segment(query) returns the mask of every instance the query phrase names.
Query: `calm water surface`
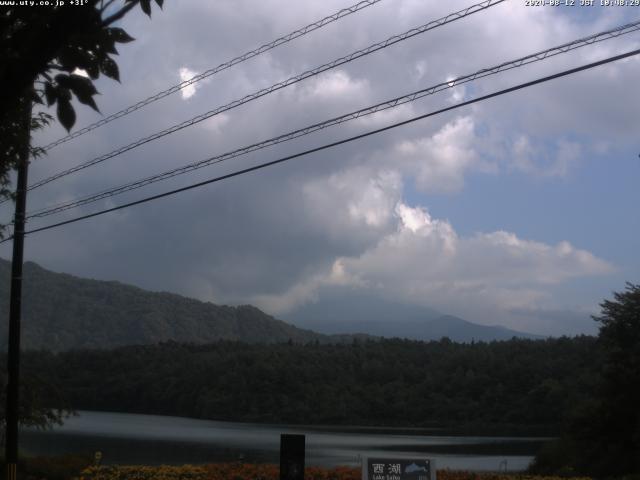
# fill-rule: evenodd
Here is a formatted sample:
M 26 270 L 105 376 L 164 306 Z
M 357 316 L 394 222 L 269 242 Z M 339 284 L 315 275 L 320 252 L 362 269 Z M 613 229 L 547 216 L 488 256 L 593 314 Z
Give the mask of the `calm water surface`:
M 64 425 L 45 432 L 26 429 L 21 432 L 21 448 L 29 454 L 40 455 L 54 455 L 66 453 L 86 453 L 103 452 L 103 463 L 134 464 L 176 464 L 242 460 L 248 462 L 262 462 L 279 463 L 280 433 L 301 433 L 306 435 L 306 464 L 329 467 L 340 465 L 360 466 L 360 458 L 367 456 L 415 456 L 435 459 L 438 468 L 481 470 L 525 470 L 543 439 L 533 438 L 414 435 L 388 433 L 372 433 L 366 429 L 355 431 L 349 429 L 281 426 L 210 421 L 176 417 L 81 411 L 77 416 L 67 419 Z

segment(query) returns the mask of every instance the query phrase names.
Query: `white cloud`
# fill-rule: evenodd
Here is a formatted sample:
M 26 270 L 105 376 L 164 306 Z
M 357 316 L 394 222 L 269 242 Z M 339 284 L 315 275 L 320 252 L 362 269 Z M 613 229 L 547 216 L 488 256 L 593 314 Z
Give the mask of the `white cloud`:
M 471 168 L 479 164 L 479 158 L 473 146 L 476 140 L 473 118 L 467 116 L 459 118 L 447 124 L 432 136 L 415 140 L 406 140 L 399 143 L 395 149 L 395 156 L 399 158 L 407 174 L 415 174 L 417 186 L 426 192 L 449 193 L 458 191 L 464 186 L 464 174 Z
M 318 274 L 304 280 L 304 281 L 297 283 L 283 294 L 258 294 L 250 297 L 250 302 L 258 307 L 271 314 L 276 316 L 293 310 L 299 306 L 310 302 L 317 301 L 317 290 L 327 283 L 324 276 Z
M 465 86 L 456 86 L 451 89 L 450 98 L 450 102 L 456 104 L 454 103 L 459 103 L 463 101 L 465 99 L 466 91 Z
M 340 70 L 333 70 L 323 74 L 314 80 L 306 90 L 309 96 L 322 100 L 342 98 L 349 98 L 363 96 L 368 88 L 368 82 L 365 80 L 353 80 L 347 72 Z
M 202 128 L 208 131 L 216 133 L 220 133 L 222 129 L 225 125 L 229 123 L 230 119 L 230 115 L 224 113 L 220 113 L 210 118 L 202 123 Z
M 457 236 L 450 224 L 444 221 L 433 219 L 424 208 L 413 208 L 408 206 L 403 203 L 397 203 L 395 211 L 400 220 L 400 230 L 407 229 L 415 236 L 424 238 L 437 236 L 444 255 L 454 255 L 456 248 Z
M 424 76 L 428 70 L 428 66 L 426 61 L 422 60 L 420 60 L 414 64 L 414 69 L 415 75 L 417 80 L 421 80 Z
M 400 198 L 402 190 L 402 180 L 398 171 L 384 170 L 375 171 L 365 167 L 356 167 L 337 172 L 326 177 L 321 177 L 307 182 L 302 186 L 304 200 L 308 217 L 321 229 L 328 229 L 335 237 L 354 236 L 376 236 L 389 229 L 393 218 L 395 205 Z
M 195 95 L 198 85 L 197 83 L 193 83 L 181 89 L 181 94 L 183 99 L 188 99 Z M 179 75 L 181 82 L 187 81 L 197 75 L 197 72 L 193 71 L 185 67 L 179 68 Z
M 357 255 L 336 258 L 330 270 L 313 274 L 281 295 L 273 294 L 269 296 L 269 306 L 278 306 L 279 312 L 287 311 L 316 298 L 319 289 L 328 284 L 370 289 L 399 301 L 410 302 L 438 308 L 448 312 L 460 312 L 462 306 L 474 306 L 504 313 L 514 309 L 539 309 L 551 300 L 554 287 L 573 278 L 611 274 L 615 269 L 611 264 L 564 241 L 554 245 L 523 239 L 511 232 L 499 231 L 460 237 L 449 222 L 432 218 L 426 209 L 399 202 L 395 208 L 396 230 L 381 236 L 376 244 Z
M 279 315 L 287 313 L 305 304 L 316 302 L 319 298 L 318 293 L 323 287 L 332 286 L 365 288 L 368 286 L 366 282 L 356 276 L 346 272 L 344 264 L 342 259 L 336 259 L 330 267 L 319 273 L 314 274 L 298 282 L 292 287 L 288 289 L 282 294 L 277 293 L 273 294 L 258 294 L 250 298 L 251 303 L 274 315 Z
M 355 121 L 362 125 L 371 128 L 385 126 L 400 121 L 405 120 L 415 115 L 415 111 L 410 103 L 407 103 L 368 115 L 360 117 Z

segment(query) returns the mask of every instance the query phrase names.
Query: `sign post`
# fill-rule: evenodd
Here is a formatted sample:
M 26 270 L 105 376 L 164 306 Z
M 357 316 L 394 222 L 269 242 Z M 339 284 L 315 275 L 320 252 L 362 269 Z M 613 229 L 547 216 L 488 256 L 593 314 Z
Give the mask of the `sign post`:
M 13 247 L 10 295 L 7 365 L 7 376 L 5 421 L 6 425 L 5 454 L 8 480 L 17 480 L 18 448 L 20 364 L 20 343 L 23 259 L 26 201 L 28 186 L 27 181 L 29 158 L 31 113 L 32 113 L 31 101 L 24 101 L 24 138 L 21 149 L 17 172 L 16 202 L 14 220 Z
M 293 434 L 282 434 L 280 445 L 280 480 L 304 480 L 305 460 L 305 435 Z
M 363 459 L 362 472 L 362 480 L 436 480 L 436 474 L 435 463 L 433 459 L 397 458 L 388 458 L 366 457 Z

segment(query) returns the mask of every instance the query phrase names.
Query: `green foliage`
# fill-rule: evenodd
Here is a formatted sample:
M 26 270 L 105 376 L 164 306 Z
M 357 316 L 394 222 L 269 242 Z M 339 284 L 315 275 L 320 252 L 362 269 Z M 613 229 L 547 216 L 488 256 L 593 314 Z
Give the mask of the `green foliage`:
M 599 347 L 603 353 L 603 361 L 601 365 L 601 380 L 595 393 L 596 402 L 590 415 L 580 423 L 574 435 L 581 445 L 580 467 L 597 475 L 609 475 L 640 474 L 640 285 L 628 284 L 626 291 L 614 293 L 614 300 L 605 300 L 601 305 L 601 315 L 595 318 L 601 325 L 598 339 Z
M 34 371 L 27 364 L 23 368 L 23 376 L 20 387 L 19 423 L 23 426 L 45 429 L 55 425 L 61 425 L 64 419 L 73 414 L 63 398 L 59 387 L 52 380 L 50 369 L 45 365 L 40 370 Z M 6 391 L 4 387 L 0 392 L 0 428 L 2 432 L 2 439 L 0 443 L 4 444 L 4 434 L 6 398 Z M 0 372 L 0 382 L 3 386 L 7 384 L 5 365 Z
M 111 1 L 89 0 L 87 5 L 77 9 L 58 8 L 53 11 L 16 6 L 5 9 L 0 17 L 0 62 L 3 66 L 0 75 L 4 88 L 10 91 L 15 99 L 13 103 L 4 97 L 0 104 L 2 113 L 11 112 L 18 100 L 26 97 L 37 103 L 42 103 L 42 93 L 50 106 L 58 102 L 58 113 L 61 123 L 69 130 L 73 125 L 75 119 L 70 101 L 73 95 L 81 102 L 97 110 L 93 96 L 98 93 L 92 83 L 101 73 L 119 81 L 118 67 L 112 56 L 118 53 L 116 43 L 128 43 L 134 39 L 120 28 L 110 26 L 124 17 L 138 3 L 146 15 L 151 16 L 151 0 L 125 0 L 124 4 L 113 10 Z M 88 79 L 74 73 L 78 68 L 88 73 Z M 156 0 L 157 5 L 162 6 L 162 0 Z M 34 90 L 36 80 L 39 87 Z
M 2 88 L 0 101 L 0 199 L 9 197 L 10 171 L 18 166 L 23 148 L 30 145 L 30 130 L 24 120 L 27 106 L 33 104 L 56 106 L 56 115 L 61 124 L 69 131 L 76 122 L 76 114 L 72 102 L 73 98 L 97 111 L 98 107 L 94 98 L 98 93 L 92 82 L 102 74 L 119 82 L 119 71 L 113 56 L 117 54 L 116 44 L 129 42 L 133 40 L 125 31 L 111 25 L 121 19 L 138 4 L 147 15 L 151 14 L 150 0 L 126 0 L 114 10 L 112 1 L 89 0 L 80 8 L 35 8 L 17 5 L 4 7 L 0 15 L 0 84 Z M 33 118 L 42 126 L 42 112 L 37 112 Z M 85 70 L 89 78 L 76 74 L 77 69 Z M 157 6 L 162 6 L 162 0 L 156 0 Z
M 74 408 L 81 409 L 186 416 L 219 420 L 283 423 L 347 424 L 463 428 L 472 431 L 495 427 L 494 433 L 516 425 L 529 432 L 547 433 L 557 430 L 562 418 L 580 399 L 597 361 L 591 354 L 595 341 L 591 336 L 550 340 L 515 340 L 504 342 L 466 344 L 388 340 L 336 345 L 288 344 L 267 345 L 223 342 L 207 345 L 188 345 L 171 342 L 155 346 L 125 347 L 110 351 L 82 350 L 51 354 L 32 352 L 25 354 L 24 362 L 34 369 L 46 368 Z M 538 388 L 543 384 L 553 385 L 552 394 Z
M 600 323 L 600 331 L 594 352 L 600 359 L 590 387 L 585 392 L 586 401 L 581 403 L 580 407 L 567 416 L 567 427 L 561 440 L 537 457 L 536 466 L 539 472 L 550 472 L 558 468 L 571 468 L 577 472 L 602 477 L 617 477 L 640 474 L 640 354 L 640 285 L 628 284 L 625 292 L 614 293 L 614 300 L 605 300 L 601 305 L 601 315 L 593 318 Z M 557 460 L 564 457 L 563 467 Z

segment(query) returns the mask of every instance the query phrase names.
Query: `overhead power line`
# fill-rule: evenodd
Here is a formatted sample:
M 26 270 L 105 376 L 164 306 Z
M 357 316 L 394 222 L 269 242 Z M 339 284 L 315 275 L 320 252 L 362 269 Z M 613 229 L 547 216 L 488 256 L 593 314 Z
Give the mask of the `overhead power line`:
M 486 0 L 409 30 L 401 34 L 396 35 L 320 66 L 282 81 L 200 115 L 124 146 L 76 166 L 48 177 L 29 186 L 29 191 L 63 177 L 105 161 L 145 144 L 193 125 L 274 92 L 319 74 L 410 38 L 449 23 L 453 22 L 501 3 L 506 0 Z
M 609 39 L 640 30 L 640 19 L 638 21 L 576 40 L 487 68 L 423 89 L 401 96 L 346 114 L 231 151 L 150 176 L 74 200 L 43 208 L 28 213 L 26 218 L 41 218 L 111 197 L 186 173 L 250 153 L 274 145 L 307 135 L 320 130 L 405 104 L 426 96 L 470 82 L 474 80 L 544 60 L 554 56 Z
M 141 204 L 180 193 L 268 167 L 294 159 L 377 134 L 433 116 L 519 90 L 560 78 L 626 58 L 640 54 L 640 48 L 632 51 L 557 73 L 501 90 L 428 113 L 344 139 L 281 158 L 204 181 L 121 205 L 56 223 L 26 231 L 25 234 L 31 234 L 59 227 Z M 13 237 L 10 237 L 0 243 L 7 241 Z
M 234 66 L 321 28 L 340 19 L 377 3 L 383 0 L 364 0 L 301 28 L 232 59 L 171 87 L 123 109 L 55 141 L 44 146 L 44 150 L 49 150 L 57 146 L 87 133 L 144 107 L 156 101 L 166 97 L 202 80 Z

